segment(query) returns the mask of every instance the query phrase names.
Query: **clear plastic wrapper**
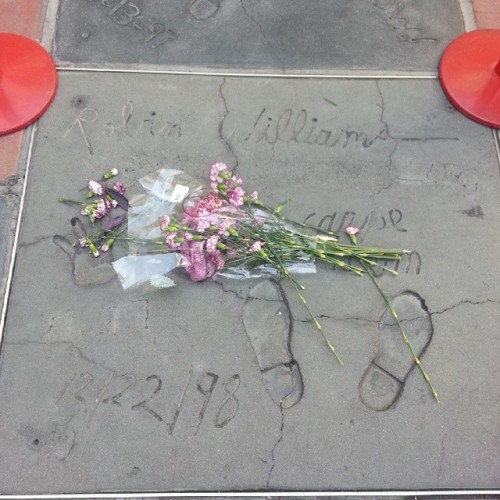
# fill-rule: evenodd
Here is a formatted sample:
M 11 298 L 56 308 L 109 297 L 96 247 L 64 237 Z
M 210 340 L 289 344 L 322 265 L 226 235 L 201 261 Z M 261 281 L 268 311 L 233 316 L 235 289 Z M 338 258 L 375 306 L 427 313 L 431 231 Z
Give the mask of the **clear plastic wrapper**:
M 269 277 L 276 275 L 279 272 L 271 266 L 260 266 L 253 269 L 250 269 L 242 265 L 243 266 L 229 267 L 217 273 L 217 275 L 225 278 L 236 279 L 247 279 Z M 287 266 L 288 271 L 292 274 L 315 274 L 317 271 L 316 266 L 314 261 L 307 261 L 299 261 L 288 263 Z
M 202 188 L 200 183 L 180 170 L 168 169 L 162 169 L 138 180 L 146 193 L 134 196 L 129 202 L 128 225 L 128 235 L 140 247 L 140 241 L 157 240 L 163 238 L 159 225 L 160 218 L 166 214 L 180 213 L 182 209 L 182 204 L 186 197 Z
M 178 266 L 178 256 L 174 253 L 162 253 L 164 254 L 127 255 L 112 263 L 124 290 L 135 289 L 139 287 L 155 289 L 168 288 L 176 284 L 166 275 Z
M 146 192 L 135 196 L 129 200 L 128 222 L 129 254 L 114 262 L 113 266 L 118 276 L 124 290 L 138 289 L 149 290 L 168 288 L 176 284 L 166 275 L 178 266 L 178 254 L 166 251 L 164 240 L 159 223 L 162 216 L 168 214 L 181 213 L 183 202 L 187 196 L 201 189 L 200 183 L 180 170 L 168 169 L 162 169 L 154 173 L 141 178 L 139 182 Z
M 182 171 L 173 169 L 162 169 L 138 180 L 146 192 L 136 195 L 129 200 L 128 222 L 129 254 L 114 262 L 113 266 L 125 291 L 141 289 L 145 291 L 170 287 L 176 285 L 167 274 L 179 266 L 179 255 L 174 252 L 168 252 L 165 246 L 164 237 L 160 229 L 160 220 L 162 216 L 175 214 L 181 220 L 184 201 L 189 197 L 205 191 L 206 187 Z M 277 272 L 272 266 L 260 266 L 251 270 L 243 265 L 226 268 L 217 274 L 232 279 L 244 279 L 274 276 Z M 296 274 L 309 274 L 317 272 L 315 263 L 309 259 L 288 264 L 289 272 Z M 269 215 L 257 209 L 256 214 L 264 217 Z

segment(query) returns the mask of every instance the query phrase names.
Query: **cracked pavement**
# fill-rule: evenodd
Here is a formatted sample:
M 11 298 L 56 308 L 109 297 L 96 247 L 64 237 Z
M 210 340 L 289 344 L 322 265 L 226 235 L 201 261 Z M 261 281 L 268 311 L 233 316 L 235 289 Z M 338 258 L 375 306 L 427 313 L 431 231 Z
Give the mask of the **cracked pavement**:
M 500 220 L 498 216 L 499 166 L 498 136 L 462 116 L 446 100 L 435 77 L 436 64 L 447 42 L 464 29 L 460 2 L 453 0 L 364 1 L 360 0 L 305 1 L 199 0 L 192 2 L 93 0 L 84 3 L 56 0 L 52 52 L 60 69 L 56 100 L 36 126 L 15 261 L 9 259 L 28 157 L 24 151 L 19 174 L 0 185 L 0 215 L 10 222 L 0 226 L 1 269 L 14 268 L 6 309 L 0 359 L 0 494 L 34 495 L 70 493 L 300 491 L 390 491 L 498 488 L 498 326 L 500 319 L 498 275 Z M 236 169 L 248 188 L 272 206 L 285 201 L 286 216 L 340 232 L 348 225 L 360 226 L 359 244 L 411 249 L 399 263 L 384 263 L 399 274 L 380 271 L 376 277 L 396 307 L 441 398 L 437 405 L 417 368 L 407 363 L 408 351 L 388 321 L 385 302 L 369 280 L 318 264 L 316 273 L 298 275 L 307 303 L 344 363 L 338 364 L 311 323 L 306 309 L 288 280 L 278 280 L 281 297 L 248 309 L 254 288 L 268 277 L 243 280 L 219 276 L 209 282 L 191 283 L 180 269 L 171 273 L 178 286 L 153 293 L 123 291 L 110 263 L 128 250 L 118 244 L 101 260 L 72 245 L 78 236 L 74 209 L 57 201 L 59 197 L 76 198 L 85 183 L 115 165 L 130 195 L 142 192 L 137 179 L 160 168 L 177 168 L 203 181 L 214 162 L 224 162 Z M 301 386 L 291 406 L 272 399 L 268 388 L 280 378 L 268 375 L 275 367 L 300 369 Z

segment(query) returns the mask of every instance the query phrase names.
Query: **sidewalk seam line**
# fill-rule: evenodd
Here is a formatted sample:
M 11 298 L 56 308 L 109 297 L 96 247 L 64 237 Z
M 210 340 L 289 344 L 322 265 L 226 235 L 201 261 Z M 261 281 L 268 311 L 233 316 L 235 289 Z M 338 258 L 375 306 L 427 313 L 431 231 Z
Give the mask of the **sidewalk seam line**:
M 18 245 L 21 224 L 24 208 L 28 180 L 35 135 L 37 124 L 35 123 L 31 130 L 31 134 L 26 162 L 26 167 L 24 173 L 24 179 L 18 211 L 15 234 L 14 235 L 8 272 L 0 319 L 0 353 L 2 349 L 3 339 L 3 334 L 6 322 L 7 311 L 10 295 L 13 277 Z M 0 493 L 0 499 L 2 496 Z
M 340 491 L 280 491 L 269 491 L 263 490 L 250 493 L 237 491 L 227 492 L 211 491 L 213 492 L 159 492 L 153 493 L 149 492 L 145 493 L 138 492 L 130 493 L 123 493 L 119 492 L 111 493 L 74 494 L 17 495 L 4 495 L 0 494 L 0 499 L 19 500 L 26 499 L 74 499 L 129 498 L 133 499 L 142 498 L 150 498 L 173 497 L 177 498 L 190 497 L 233 497 L 273 497 L 288 496 L 296 498 L 301 497 L 362 497 L 366 496 L 370 498 L 377 497 L 390 497 L 403 494 L 407 497 L 412 496 L 419 496 L 434 497 L 464 495 L 464 496 L 489 495 L 496 495 L 500 493 L 500 490 L 460 490 L 388 490 L 384 491 L 374 490 L 352 491 L 354 490 Z
M 55 37 L 58 9 L 59 11 L 59 0 L 48 0 L 46 11 L 45 19 L 42 27 L 41 40 L 41 45 L 44 46 L 47 51 L 50 52 L 54 49 L 55 53 Z
M 464 23 L 464 27 L 466 32 L 473 31 L 477 29 L 477 24 L 475 18 L 473 4 L 471 0 L 460 0 L 460 7 Z
M 191 71 L 171 70 L 144 70 L 136 69 L 102 68 L 70 67 L 56 66 L 58 72 L 76 72 L 117 73 L 146 74 L 156 74 L 167 75 L 188 76 L 231 77 L 263 78 L 300 79 L 401 79 L 430 80 L 438 79 L 438 74 L 431 73 L 418 75 L 362 74 L 309 74 L 291 73 L 287 74 L 273 73 L 250 73 L 228 72 Z

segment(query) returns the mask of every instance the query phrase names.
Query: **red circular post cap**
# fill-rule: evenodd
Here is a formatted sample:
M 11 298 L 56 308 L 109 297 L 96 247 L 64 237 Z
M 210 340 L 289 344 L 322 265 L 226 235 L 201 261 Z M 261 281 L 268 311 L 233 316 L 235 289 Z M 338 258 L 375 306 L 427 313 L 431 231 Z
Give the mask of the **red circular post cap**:
M 47 51 L 38 43 L 21 35 L 6 33 L 0 33 L 0 136 L 20 130 L 38 119 L 47 109 L 54 98 L 57 85 L 57 73 L 53 60 Z
M 439 75 L 442 88 L 451 103 L 466 116 L 484 125 L 494 128 L 500 128 L 500 30 L 489 29 L 468 32 L 460 36 L 451 42 L 445 50 L 440 61 Z

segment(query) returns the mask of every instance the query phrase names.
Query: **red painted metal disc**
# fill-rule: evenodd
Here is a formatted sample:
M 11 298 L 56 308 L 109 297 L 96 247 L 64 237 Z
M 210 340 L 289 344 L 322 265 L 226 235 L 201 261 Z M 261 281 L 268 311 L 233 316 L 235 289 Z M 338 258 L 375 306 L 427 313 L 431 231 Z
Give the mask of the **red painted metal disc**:
M 22 129 L 33 122 L 45 112 L 54 98 L 57 85 L 57 75 L 55 66 L 51 57 L 45 49 L 35 41 L 20 35 L 7 33 L 0 33 L 0 136 Z
M 447 97 L 456 108 L 470 118 L 484 125 L 495 128 L 500 128 L 500 30 L 489 29 L 469 32 L 460 36 L 450 43 L 444 52 L 440 62 L 439 73 L 441 85 Z

